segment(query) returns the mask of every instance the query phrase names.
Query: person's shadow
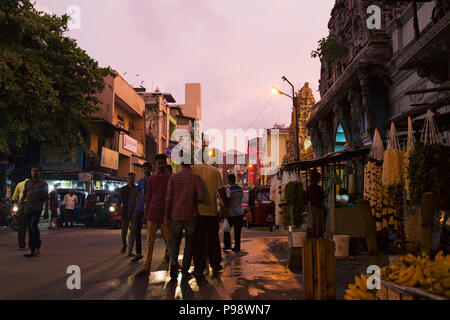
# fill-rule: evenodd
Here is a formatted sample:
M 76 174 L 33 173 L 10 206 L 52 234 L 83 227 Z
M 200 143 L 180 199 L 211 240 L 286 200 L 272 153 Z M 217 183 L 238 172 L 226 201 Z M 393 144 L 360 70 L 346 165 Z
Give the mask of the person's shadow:
M 218 291 L 217 290 L 206 278 L 202 277 L 201 279 L 197 279 L 197 284 L 199 288 L 199 299 L 202 300 L 221 300 L 222 298 Z M 221 282 L 220 275 L 220 274 L 214 277 L 215 282 L 216 280 L 219 284 Z
M 182 296 L 182 300 L 195 300 L 195 294 L 191 287 L 189 283 L 189 280 L 182 280 L 180 286 L 180 288 Z
M 149 283 L 149 277 L 136 277 L 133 284 L 132 289 L 133 296 L 134 300 L 145 300 L 146 295 Z
M 165 288 L 165 293 L 166 295 L 165 300 L 173 300 L 175 299 L 175 295 L 178 282 L 177 279 L 171 279 L 167 284 Z

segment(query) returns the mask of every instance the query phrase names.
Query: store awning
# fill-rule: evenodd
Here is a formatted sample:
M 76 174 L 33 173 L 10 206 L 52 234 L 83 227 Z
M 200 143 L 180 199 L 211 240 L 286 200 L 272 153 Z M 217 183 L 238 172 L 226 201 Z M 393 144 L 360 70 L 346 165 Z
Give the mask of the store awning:
M 337 152 L 331 153 L 325 156 L 318 158 L 296 162 L 292 162 L 285 165 L 282 169 L 288 171 L 300 168 L 302 170 L 310 168 L 318 167 L 341 161 L 349 160 L 355 157 L 359 156 L 368 155 L 370 151 L 370 146 L 363 147 L 354 147 Z

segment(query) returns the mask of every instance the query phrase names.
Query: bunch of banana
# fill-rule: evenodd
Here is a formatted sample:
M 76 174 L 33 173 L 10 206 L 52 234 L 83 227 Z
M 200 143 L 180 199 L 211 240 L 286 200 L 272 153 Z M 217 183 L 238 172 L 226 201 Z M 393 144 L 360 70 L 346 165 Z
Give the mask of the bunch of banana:
M 444 295 L 450 299 L 450 256 L 444 256 L 441 250 L 436 256 L 432 263 L 427 264 L 424 270 L 424 275 L 426 279 L 424 287 L 431 293 L 439 295 Z
M 444 256 L 442 251 L 436 255 L 435 260 L 431 260 L 429 256 L 424 253 L 420 256 L 415 256 L 410 253 L 404 256 L 400 257 L 398 261 L 394 264 L 381 269 L 381 275 L 382 279 L 392 281 L 399 285 L 411 287 L 419 286 L 425 288 L 428 292 L 440 295 L 444 295 L 450 299 L 450 256 Z
M 356 276 L 355 277 L 355 284 L 349 284 L 348 288 L 345 292 L 345 297 L 344 295 L 345 300 L 377 300 L 375 293 L 376 290 L 369 290 L 367 286 L 367 283 L 368 275 L 362 273 L 360 277 Z

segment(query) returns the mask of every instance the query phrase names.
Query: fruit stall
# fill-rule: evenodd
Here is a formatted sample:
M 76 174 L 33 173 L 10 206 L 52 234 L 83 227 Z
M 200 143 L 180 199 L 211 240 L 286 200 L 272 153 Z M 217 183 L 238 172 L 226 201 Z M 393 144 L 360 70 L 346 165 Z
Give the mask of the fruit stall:
M 446 300 L 450 299 L 450 255 L 444 255 L 441 250 L 432 260 L 425 252 L 419 255 L 414 255 L 410 253 L 399 257 L 388 266 L 383 267 L 380 271 L 381 275 L 381 280 L 377 290 L 375 277 L 368 274 L 363 274 L 359 276 L 355 276 L 355 283 L 349 285 L 345 293 L 345 300 Z
M 408 132 L 405 148 L 400 147 L 394 123 L 391 124 L 385 151 L 378 130 L 375 131 L 368 162 L 365 167 L 364 196 L 368 203 L 368 209 L 373 217 L 375 236 L 370 240 L 381 251 L 387 249 L 386 232 L 392 230 L 394 237 L 394 247 L 399 255 L 393 255 L 392 251 L 388 249 L 390 264 L 380 269 L 379 277 L 376 273 L 355 275 L 355 283 L 349 285 L 345 293 L 345 299 L 350 300 L 445 300 L 450 299 L 450 267 L 449 242 L 442 239 L 442 233 L 446 226 L 450 204 L 450 188 L 448 184 L 450 180 L 450 147 L 440 143 L 438 130 L 431 111 L 428 111 L 421 131 L 414 132 L 411 119 L 408 119 Z M 416 143 L 415 137 L 419 133 L 420 137 Z M 380 281 L 376 287 L 377 277 Z

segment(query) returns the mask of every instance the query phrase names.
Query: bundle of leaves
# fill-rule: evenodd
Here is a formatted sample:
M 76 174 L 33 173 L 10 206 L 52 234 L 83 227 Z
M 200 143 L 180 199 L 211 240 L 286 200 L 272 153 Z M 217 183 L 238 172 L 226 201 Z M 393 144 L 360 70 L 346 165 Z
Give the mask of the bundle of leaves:
M 450 147 L 438 144 L 427 144 L 419 143 L 415 145 L 410 157 L 410 162 L 408 168 L 408 176 L 410 180 L 410 185 L 411 203 L 414 205 L 421 205 L 421 197 L 423 193 L 429 192 L 433 192 L 433 197 L 439 209 L 450 209 Z
M 287 184 L 285 190 L 285 203 L 289 211 L 292 218 L 293 223 L 295 227 L 300 227 L 304 223 L 304 219 L 303 214 L 306 203 L 306 199 L 304 189 L 303 191 L 303 186 L 300 182 L 296 181 L 292 181 Z

